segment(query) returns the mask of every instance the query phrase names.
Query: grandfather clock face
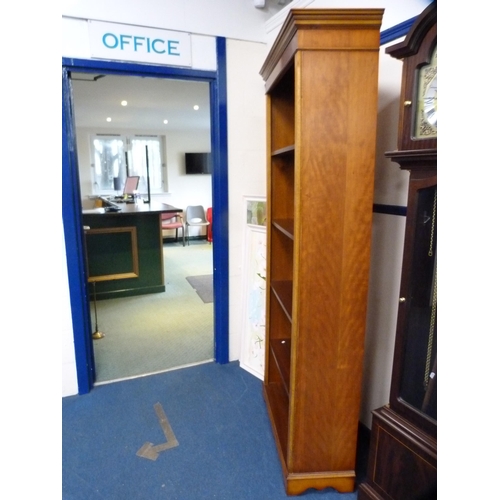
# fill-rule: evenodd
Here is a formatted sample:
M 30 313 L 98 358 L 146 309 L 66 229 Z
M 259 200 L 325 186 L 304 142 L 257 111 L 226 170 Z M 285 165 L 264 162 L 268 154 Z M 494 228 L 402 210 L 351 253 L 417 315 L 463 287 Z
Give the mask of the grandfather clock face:
M 398 134 L 398 151 L 426 150 L 437 149 L 437 24 L 434 12 L 429 11 L 427 17 L 423 18 L 421 23 L 416 23 L 404 41 L 386 49 L 386 53 L 397 59 L 403 60 L 403 69 L 401 99 L 400 118 Z
M 437 138 L 437 46 L 434 50 L 430 63 L 421 67 L 418 72 L 417 89 L 417 95 L 416 97 L 417 103 L 413 127 L 413 136 L 417 139 Z

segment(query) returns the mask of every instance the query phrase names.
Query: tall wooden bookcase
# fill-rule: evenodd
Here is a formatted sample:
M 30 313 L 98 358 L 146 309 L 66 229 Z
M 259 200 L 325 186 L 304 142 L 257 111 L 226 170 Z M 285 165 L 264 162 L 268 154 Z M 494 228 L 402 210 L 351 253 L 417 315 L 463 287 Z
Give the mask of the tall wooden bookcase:
M 357 435 L 359 416 L 370 257 L 377 109 L 379 40 L 383 9 L 291 9 L 261 70 L 266 86 L 267 100 L 268 196 L 266 340 L 266 358 L 264 394 L 283 470 L 287 495 L 297 495 L 310 488 L 332 487 L 341 492 L 354 491 Z

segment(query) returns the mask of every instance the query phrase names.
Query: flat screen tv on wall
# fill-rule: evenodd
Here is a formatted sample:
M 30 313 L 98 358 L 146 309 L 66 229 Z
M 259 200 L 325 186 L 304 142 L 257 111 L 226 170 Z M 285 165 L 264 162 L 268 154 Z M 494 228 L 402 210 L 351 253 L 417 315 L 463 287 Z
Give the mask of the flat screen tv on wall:
M 186 174 L 211 174 L 212 172 L 211 153 L 185 153 L 185 162 Z

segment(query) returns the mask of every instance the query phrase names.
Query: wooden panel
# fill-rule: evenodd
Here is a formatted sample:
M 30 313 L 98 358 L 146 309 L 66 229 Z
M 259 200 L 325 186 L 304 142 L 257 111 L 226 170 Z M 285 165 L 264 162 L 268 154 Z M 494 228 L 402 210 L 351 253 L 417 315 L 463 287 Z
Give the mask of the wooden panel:
M 116 228 L 90 229 L 85 232 L 86 240 L 86 253 L 91 255 L 91 259 L 87 258 L 88 268 L 88 282 L 95 282 L 139 277 L 139 272 L 137 238 L 136 227 L 122 227 Z
M 376 78 L 377 61 L 365 60 L 367 55 L 373 60 L 373 54 L 364 53 L 362 58 L 353 52 L 345 54 L 310 51 L 302 55 L 301 95 L 307 95 L 307 114 L 303 109 L 300 142 L 300 168 L 298 186 L 301 221 L 315 221 L 302 224 L 295 249 L 299 268 L 297 306 L 297 350 L 301 352 L 303 362 L 297 362 L 296 377 L 297 404 L 294 409 L 297 428 L 314 429 L 305 437 L 301 431 L 295 434 L 293 470 L 312 471 L 327 463 L 333 471 L 354 468 L 358 409 L 360 399 L 371 232 L 371 206 L 373 199 L 373 181 L 375 138 L 375 124 L 367 116 L 376 116 L 376 84 L 366 89 L 366 82 Z M 308 389 L 323 384 L 325 377 L 331 377 L 330 391 L 325 395 Z M 354 114 L 350 109 L 368 110 Z M 324 434 L 331 436 L 331 440 L 325 443 Z M 332 81 L 332 75 L 342 75 Z
M 390 464 L 390 466 L 385 468 L 380 467 L 375 471 L 374 482 L 392 498 L 406 499 L 424 497 L 436 482 L 436 468 L 429 463 L 421 456 L 402 442 L 395 436 L 386 430 L 380 427 L 376 427 L 375 432 L 378 445 L 383 453 L 379 454 L 378 459 L 385 464 Z
M 160 212 L 127 213 L 124 208 L 124 213 L 112 214 L 83 214 L 83 223 L 91 228 L 91 231 L 127 228 L 134 227 L 137 235 L 138 269 L 137 276 L 120 279 L 106 280 L 96 282 L 96 294 L 98 299 L 131 296 L 148 293 L 165 292 L 163 260 L 163 249 L 161 233 Z M 99 254 L 105 252 L 105 248 L 94 245 L 93 249 L 88 248 L 89 265 L 93 260 L 98 261 L 102 258 Z M 120 253 L 120 248 L 114 248 L 110 251 Z M 126 244 L 126 248 L 130 256 L 130 245 Z M 100 275 L 117 273 L 109 273 L 99 272 Z
M 367 482 L 362 485 L 359 492 L 359 500 L 374 499 L 409 500 L 419 500 L 433 498 L 437 498 L 437 444 L 436 440 L 396 413 L 391 408 L 383 407 L 373 412 L 373 418 L 369 460 L 367 474 Z

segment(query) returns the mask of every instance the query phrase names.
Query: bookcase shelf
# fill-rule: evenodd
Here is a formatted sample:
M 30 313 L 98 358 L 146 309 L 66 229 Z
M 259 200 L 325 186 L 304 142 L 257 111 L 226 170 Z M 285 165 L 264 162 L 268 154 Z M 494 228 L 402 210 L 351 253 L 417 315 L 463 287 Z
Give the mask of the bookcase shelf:
M 282 467 L 287 495 L 297 495 L 310 488 L 332 487 L 341 492 L 353 492 L 355 484 L 355 468 L 369 271 L 376 135 L 378 60 L 382 9 L 291 9 L 261 70 L 267 93 L 268 206 L 266 305 L 266 357 L 264 395 Z
M 294 145 L 290 145 L 290 146 L 285 147 L 275 151 L 271 153 L 271 156 L 276 156 L 274 157 L 289 155 L 293 154 L 295 150 L 295 146 Z
M 293 219 L 277 219 L 272 221 L 272 225 L 278 230 L 282 232 L 288 237 L 293 240 L 294 224 L 294 223 Z

